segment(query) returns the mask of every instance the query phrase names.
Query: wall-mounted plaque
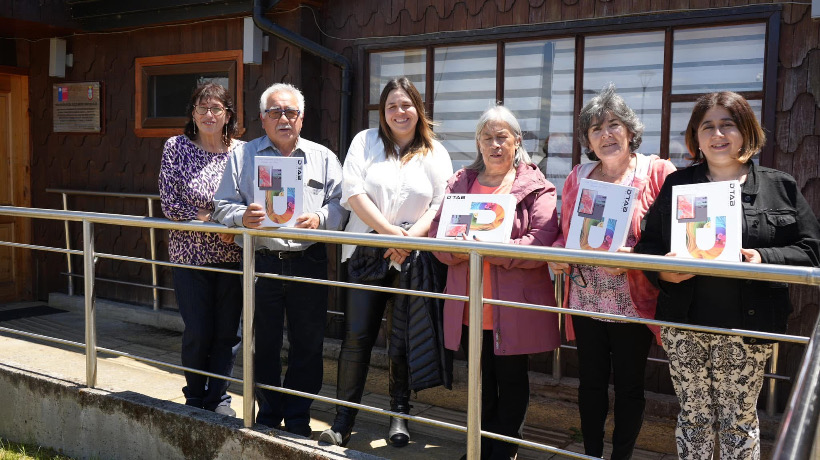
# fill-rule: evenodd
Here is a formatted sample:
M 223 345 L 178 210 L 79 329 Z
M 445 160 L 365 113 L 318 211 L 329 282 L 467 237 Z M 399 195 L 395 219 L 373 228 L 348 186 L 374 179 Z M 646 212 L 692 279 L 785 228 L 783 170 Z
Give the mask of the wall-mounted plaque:
M 53 84 L 52 98 L 53 102 L 53 131 L 64 133 L 102 133 L 102 84 L 98 82 L 74 82 Z

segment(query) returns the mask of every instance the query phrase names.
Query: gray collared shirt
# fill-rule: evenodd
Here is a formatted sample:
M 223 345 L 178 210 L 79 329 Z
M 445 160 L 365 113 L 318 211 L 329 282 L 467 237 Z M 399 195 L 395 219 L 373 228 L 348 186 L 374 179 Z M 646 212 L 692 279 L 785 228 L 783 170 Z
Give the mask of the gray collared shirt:
M 304 188 L 303 199 L 303 213 L 313 212 L 319 215 L 320 220 L 319 229 L 342 230 L 349 212 L 340 205 L 342 170 L 339 160 L 328 148 L 300 137 L 291 156 L 304 158 L 303 179 Z M 254 157 L 258 155 L 265 156 L 281 156 L 280 152 L 266 135 L 240 146 L 230 157 L 219 186 L 214 196 L 214 206 L 213 219 L 229 227 L 243 227 L 242 218 L 248 204 L 252 203 L 254 198 Z M 275 238 L 255 237 L 255 246 L 256 250 L 265 248 L 277 251 L 296 251 L 303 250 L 310 246 L 313 242 Z M 238 245 L 243 246 L 242 235 L 237 235 L 235 239 Z

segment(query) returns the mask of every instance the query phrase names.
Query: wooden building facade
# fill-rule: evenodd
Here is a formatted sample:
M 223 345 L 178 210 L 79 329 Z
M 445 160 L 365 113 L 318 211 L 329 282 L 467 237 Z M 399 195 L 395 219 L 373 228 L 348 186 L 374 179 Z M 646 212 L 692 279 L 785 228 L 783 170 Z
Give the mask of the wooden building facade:
M 612 81 L 647 126 L 640 152 L 659 154 L 681 166 L 687 164 L 682 134 L 695 98 L 705 92 L 726 89 L 741 92 L 751 101 L 770 138 L 758 161 L 794 175 L 817 216 L 820 211 L 820 23 L 812 17 L 811 1 L 699 0 L 313 0 L 196 2 L 172 0 L 162 7 L 139 6 L 145 2 L 96 0 L 44 0 L 36 7 L 22 0 L 0 0 L 0 81 L 10 74 L 27 81 L 19 104 L 27 107 L 29 135 L 15 144 L 29 151 L 23 155 L 17 204 L 42 208 L 62 208 L 59 195 L 45 191 L 50 188 L 155 194 L 162 147 L 166 137 L 182 129 L 144 113 L 150 97 L 137 77 L 142 65 L 155 66 L 157 75 L 173 74 L 179 62 L 228 62 L 223 70 L 234 77 L 235 94 L 242 107 L 245 141 L 263 134 L 258 117 L 258 96 L 273 82 L 289 82 L 304 89 L 307 105 L 303 136 L 323 144 L 345 157 L 339 134 L 342 119 L 348 119 L 346 139 L 375 123 L 379 92 L 385 79 L 406 74 L 417 84 L 437 125 L 436 131 L 456 161 L 466 161 L 476 154 L 471 132 L 480 113 L 497 100 L 514 110 L 526 131 L 525 145 L 559 189 L 571 167 L 584 159 L 573 134 L 577 109 L 607 82 Z M 242 58 L 218 53 L 248 51 L 243 41 L 254 2 L 267 20 L 348 59 L 352 78 L 349 113 L 341 113 L 343 78 L 339 67 L 277 36 L 270 36 L 260 64 L 242 64 Z M 55 87 L 65 82 L 100 82 L 102 86 L 102 133 L 73 134 L 54 132 Z M 24 263 L 31 274 L 19 295 L 38 298 L 66 290 L 66 261 L 61 254 L 35 252 Z M 145 230 L 97 226 L 97 251 L 146 257 L 150 238 Z M 818 289 L 794 286 L 790 334 L 808 335 L 818 314 Z M 71 210 L 147 215 L 145 200 L 78 197 L 70 199 Z M 63 223 L 39 220 L 29 227 L 15 223 L 14 238 L 46 246 L 65 246 Z M 102 259 L 97 276 L 151 284 L 149 266 Z M 149 289 L 101 281 L 98 296 L 139 304 L 151 304 Z M 52 37 L 62 38 L 74 61 L 62 77 L 49 77 Z M 783 347 L 781 372 L 794 376 L 803 347 Z M 655 390 L 672 392 L 665 371 L 659 366 L 652 375 Z M 70 234 L 72 247 L 80 247 L 82 231 L 72 224 Z M 549 371 L 548 358 L 534 359 L 534 369 Z M 172 295 L 164 294 L 163 305 L 173 308 Z M 170 286 L 170 274 L 164 271 L 160 284 Z M 565 373 L 574 374 L 571 359 Z

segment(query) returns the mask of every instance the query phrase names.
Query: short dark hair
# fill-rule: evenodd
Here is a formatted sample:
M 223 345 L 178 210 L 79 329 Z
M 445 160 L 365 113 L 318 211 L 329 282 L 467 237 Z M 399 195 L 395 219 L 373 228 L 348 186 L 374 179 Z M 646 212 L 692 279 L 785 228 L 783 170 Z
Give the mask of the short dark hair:
M 699 147 L 698 136 L 698 129 L 707 111 L 717 106 L 725 108 L 730 114 L 743 138 L 743 145 L 740 150 L 738 160 L 744 164 L 762 149 L 766 141 L 765 133 L 759 123 L 751 107 L 744 97 L 734 92 L 726 91 L 705 94 L 697 99 L 685 132 L 686 145 L 691 157 L 692 164 L 700 163 L 706 160 Z
M 630 152 L 635 152 L 641 144 L 644 126 L 638 117 L 621 96 L 616 93 L 615 84 L 609 83 L 581 109 L 579 115 L 578 134 L 580 143 L 589 159 L 595 161 L 599 160 L 596 154 L 589 147 L 588 131 L 595 120 L 602 122 L 608 113 L 619 119 L 633 136 L 629 146 Z
M 195 128 L 195 122 L 193 118 L 193 112 L 194 108 L 199 102 L 211 99 L 219 101 L 225 108 L 226 112 L 229 116 L 226 122 L 227 128 L 223 134 L 223 142 L 226 146 L 230 146 L 232 138 L 236 137 L 238 133 L 236 112 L 231 95 L 223 86 L 212 82 L 199 85 L 192 94 L 186 110 L 186 115 L 188 119 L 184 129 L 184 133 L 189 139 L 194 140 L 198 137 Z

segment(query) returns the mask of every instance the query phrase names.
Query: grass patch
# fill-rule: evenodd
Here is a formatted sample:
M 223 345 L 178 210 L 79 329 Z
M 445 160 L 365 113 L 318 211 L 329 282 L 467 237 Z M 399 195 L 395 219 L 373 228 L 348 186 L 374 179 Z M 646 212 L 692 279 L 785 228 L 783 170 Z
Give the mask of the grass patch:
M 73 460 L 72 458 L 61 454 L 51 449 L 29 444 L 16 443 L 0 438 L 0 460 Z
M 570 432 L 570 437 L 573 442 L 578 443 L 582 443 L 583 441 L 583 435 L 580 429 L 579 429 L 575 427 L 571 427 L 569 428 Z

